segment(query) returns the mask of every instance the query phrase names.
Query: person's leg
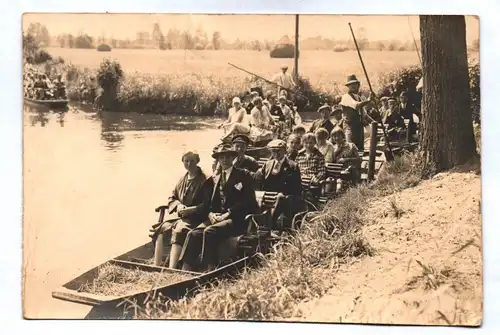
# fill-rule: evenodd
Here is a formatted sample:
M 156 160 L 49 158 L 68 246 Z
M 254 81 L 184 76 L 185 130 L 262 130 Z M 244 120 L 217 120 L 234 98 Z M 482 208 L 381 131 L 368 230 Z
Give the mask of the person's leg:
M 175 268 L 177 265 L 182 249 L 182 247 L 185 241 L 187 233 L 193 228 L 190 223 L 183 220 L 179 220 L 175 227 L 172 231 L 171 248 L 170 253 L 169 268 Z
M 167 222 L 166 222 L 161 225 L 160 229 L 159 227 L 160 231 L 154 242 L 155 243 L 154 264 L 154 265 L 159 266 L 161 266 L 164 253 L 164 241 L 169 239 L 170 236 L 167 235 L 171 234 L 172 225 Z
M 191 271 L 197 263 L 200 254 L 202 249 L 203 237 L 203 232 L 208 224 L 203 223 L 197 227 L 187 233 L 186 238 L 184 243 L 178 260 L 183 262 L 183 270 Z
M 218 261 L 218 251 L 221 240 L 230 236 L 232 231 L 232 227 L 233 225 L 232 220 L 225 220 L 220 222 L 213 224 L 204 229 L 203 233 L 202 256 L 202 264 L 207 266 L 208 271 L 214 270 L 217 265 Z

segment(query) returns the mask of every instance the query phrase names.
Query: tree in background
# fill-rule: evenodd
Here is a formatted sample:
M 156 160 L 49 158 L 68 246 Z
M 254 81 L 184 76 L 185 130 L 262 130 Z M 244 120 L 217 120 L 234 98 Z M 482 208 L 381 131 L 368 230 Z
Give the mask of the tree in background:
M 357 43 L 360 50 L 364 50 L 368 47 L 370 43 L 368 39 L 367 37 L 366 39 L 366 30 L 364 27 L 360 27 L 357 32 L 356 37 Z
M 164 39 L 163 34 L 159 25 L 156 21 L 153 26 L 152 39 L 155 46 L 160 48 L 161 50 L 161 46 L 160 44 L 162 41 L 163 38 L 163 42 L 164 44 Z
M 434 164 L 438 172 L 445 170 L 464 163 L 477 155 L 475 138 L 473 131 L 468 70 L 465 17 L 452 15 L 421 15 L 420 20 L 420 27 L 422 50 L 423 76 L 424 80 L 422 110 L 423 118 L 423 126 L 421 147 L 427 162 Z
M 87 34 L 83 33 L 79 33 L 81 34 L 75 38 L 74 41 L 74 48 L 85 49 L 90 49 L 94 48 L 93 45 L 93 38 Z
M 47 47 L 50 43 L 50 35 L 47 28 L 43 25 L 39 23 L 31 23 L 28 27 L 27 31 L 27 35 L 29 35 L 33 37 L 38 43 L 42 43 L 46 45 Z
M 217 31 L 213 33 L 212 37 L 212 41 L 213 49 L 215 50 L 219 50 L 221 47 L 221 36 L 220 32 L 217 32 Z

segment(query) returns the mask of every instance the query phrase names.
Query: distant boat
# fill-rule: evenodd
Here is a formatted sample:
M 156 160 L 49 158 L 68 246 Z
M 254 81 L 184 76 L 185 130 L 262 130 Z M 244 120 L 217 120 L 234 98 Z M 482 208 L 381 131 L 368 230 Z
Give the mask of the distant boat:
M 51 100 L 41 100 L 33 99 L 26 97 L 24 97 L 24 102 L 28 105 L 30 105 L 36 107 L 44 106 L 53 109 L 64 109 L 68 106 L 69 100 L 65 99 Z

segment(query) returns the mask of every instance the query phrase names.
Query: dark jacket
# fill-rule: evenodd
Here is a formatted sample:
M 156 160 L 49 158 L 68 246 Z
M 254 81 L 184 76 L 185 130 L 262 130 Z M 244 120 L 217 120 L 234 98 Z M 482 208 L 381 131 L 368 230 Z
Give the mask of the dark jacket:
M 325 128 L 328 132 L 329 135 L 334 128 L 334 127 L 333 123 L 328 119 L 324 120 L 325 119 L 318 119 L 314 121 L 310 129 L 309 128 L 309 132 L 314 133 L 317 129 L 321 128 Z
M 255 172 L 259 169 L 259 165 L 257 161 L 252 157 L 247 155 L 245 155 L 239 159 L 233 166 L 239 169 L 245 169 L 250 171 L 251 172 Z
M 278 174 L 274 176 L 271 174 L 275 163 L 275 159 L 268 160 L 261 169 L 258 170 L 254 177 L 260 184 L 263 191 L 280 192 L 287 195 L 301 196 L 302 192 L 301 178 L 300 171 L 297 164 L 293 161 L 287 158 L 286 157 Z
M 244 219 L 249 214 L 258 213 L 259 208 L 257 202 L 253 185 L 253 181 L 250 175 L 242 170 L 234 167 L 226 183 L 224 191 L 225 201 L 221 205 L 220 190 L 220 174 L 215 175 L 212 177 L 213 183 L 210 207 L 210 212 L 226 214 L 229 210 L 230 214 L 229 219 L 233 220 L 233 233 L 237 234 L 242 232 L 246 229 Z

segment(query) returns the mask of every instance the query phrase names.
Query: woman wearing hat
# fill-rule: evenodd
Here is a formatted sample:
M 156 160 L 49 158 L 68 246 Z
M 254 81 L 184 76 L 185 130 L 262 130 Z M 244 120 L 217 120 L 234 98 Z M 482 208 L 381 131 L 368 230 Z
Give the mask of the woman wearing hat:
M 349 75 L 345 86 L 348 88 L 348 92 L 342 96 L 340 104 L 343 110 L 344 128 L 347 142 L 353 142 L 360 151 L 364 151 L 364 131 L 363 126 L 364 122 L 368 117 L 364 109 L 364 107 L 371 103 L 374 99 L 372 93 L 368 99 L 369 100 L 362 101 L 360 94 L 359 96 L 360 83 L 355 75 Z
M 254 107 L 252 110 L 250 117 L 250 138 L 255 142 L 267 140 L 271 140 L 274 136 L 274 129 L 275 123 L 270 113 L 266 106 L 264 106 L 261 97 L 254 98 Z
M 241 105 L 241 100 L 236 96 L 233 100 L 233 106 L 229 110 L 228 120 L 217 127 L 219 128 L 223 128 L 225 133 L 221 140 L 226 141 L 236 134 L 248 134 L 250 130 L 248 117 L 245 110 Z
M 206 220 L 210 198 L 211 180 L 202 170 L 198 165 L 200 161 L 199 155 L 195 152 L 189 151 L 182 156 L 182 161 L 187 172 L 180 178 L 168 200 L 168 218 L 163 223 L 153 225 L 151 237 L 155 246 L 154 264 L 158 266 L 162 265 L 163 252 L 164 248 L 164 240 L 166 239 L 171 246 L 169 265 L 170 268 L 175 268 L 177 264 L 187 233 L 192 229 Z M 170 238 L 166 237 L 170 234 Z

